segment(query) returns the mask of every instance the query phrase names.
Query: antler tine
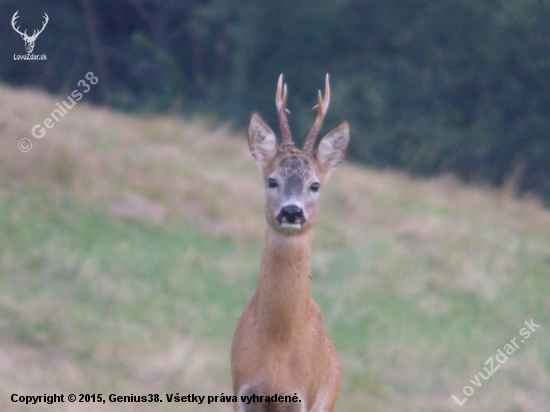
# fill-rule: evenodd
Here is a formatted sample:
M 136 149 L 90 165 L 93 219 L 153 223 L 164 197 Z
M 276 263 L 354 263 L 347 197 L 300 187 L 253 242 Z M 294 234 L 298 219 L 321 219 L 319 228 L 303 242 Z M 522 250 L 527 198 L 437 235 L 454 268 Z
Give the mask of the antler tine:
M 44 13 L 44 17 L 43 15 L 44 20 L 42 29 L 39 31 L 42 32 L 44 30 L 49 21 L 49 17 L 45 11 Z
M 16 27 L 16 21 L 19 17 L 18 12 L 19 14 L 18 9 L 14 14 L 11 22 L 12 26 L 17 33 L 21 35 L 26 35 L 26 29 L 24 33 L 19 30 L 19 26 Z
M 325 94 L 324 99 L 320 90 L 318 92 L 318 104 L 312 109 L 317 109 L 317 116 L 313 125 L 305 142 L 303 147 L 302 152 L 307 153 L 312 153 L 314 144 L 323 122 L 325 116 L 328 110 L 330 99 L 330 94 L 329 75 L 327 72 L 325 80 Z
M 283 84 L 283 74 L 281 74 L 278 80 L 278 84 L 276 94 L 276 104 L 280 125 L 282 137 L 281 151 L 288 151 L 294 147 L 287 118 L 287 113 L 291 113 L 286 109 L 287 95 L 287 88 L 286 84 Z
M 33 30 L 33 34 L 30 38 L 35 40 L 38 36 L 45 28 L 49 20 L 49 15 L 48 17 L 47 13 L 44 13 L 44 17 L 43 15 L 44 20 L 42 28 L 38 30 Z

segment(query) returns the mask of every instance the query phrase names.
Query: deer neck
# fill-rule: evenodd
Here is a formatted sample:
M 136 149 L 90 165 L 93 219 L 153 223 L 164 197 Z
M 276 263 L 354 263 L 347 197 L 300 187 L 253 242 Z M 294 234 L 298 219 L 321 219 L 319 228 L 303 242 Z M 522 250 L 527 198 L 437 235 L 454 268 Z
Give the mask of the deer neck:
M 311 293 L 310 267 L 311 255 L 312 229 L 310 229 L 302 233 L 289 236 L 276 231 L 268 225 L 263 249 L 261 269 L 256 293 L 257 299 L 257 313 L 264 336 L 277 336 L 287 340 L 299 337 L 299 333 L 304 331 L 310 315 Z

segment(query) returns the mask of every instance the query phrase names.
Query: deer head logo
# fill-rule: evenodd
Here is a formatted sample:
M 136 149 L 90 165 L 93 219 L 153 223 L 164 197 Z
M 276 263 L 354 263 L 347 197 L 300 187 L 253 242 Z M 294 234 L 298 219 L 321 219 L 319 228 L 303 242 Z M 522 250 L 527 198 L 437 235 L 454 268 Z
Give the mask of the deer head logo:
M 25 47 L 28 54 L 31 54 L 34 48 L 36 39 L 46 26 L 49 20 L 48 14 L 44 13 L 44 20 L 42 28 L 39 30 L 34 30 L 31 36 L 27 35 L 26 30 L 22 33 L 19 29 L 19 26 L 16 27 L 16 21 L 19 16 L 17 10 L 13 16 L 11 22 L 13 29 L 19 34 L 20 34 L 25 43 Z

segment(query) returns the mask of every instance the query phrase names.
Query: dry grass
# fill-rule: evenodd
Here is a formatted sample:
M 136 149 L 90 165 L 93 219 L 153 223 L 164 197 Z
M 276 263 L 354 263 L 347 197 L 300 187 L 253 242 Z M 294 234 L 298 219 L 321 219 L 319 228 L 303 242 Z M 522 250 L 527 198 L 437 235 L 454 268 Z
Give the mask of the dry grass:
M 172 117 L 129 116 L 79 103 L 39 141 L 29 131 L 55 108 L 56 100 L 37 92 L 3 88 L 0 98 L 0 199 L 3 205 L 17 204 L 3 225 L 27 241 L 44 225 L 45 240 L 31 244 L 27 262 L 7 232 L 0 239 L 0 270 L 9 274 L 0 284 L 0 330 L 5 330 L 0 346 L 0 409 L 19 410 L 2 394 L 112 390 L 127 393 L 191 392 L 217 395 L 230 390 L 228 350 L 232 329 L 243 303 L 254 286 L 263 229 L 263 196 L 258 171 L 250 158 L 244 139 L 231 135 L 227 126 L 213 129 L 205 119 L 186 121 Z M 539 412 L 550 403 L 549 315 L 550 215 L 535 199 L 516 200 L 508 191 L 465 186 L 449 176 L 428 180 L 413 179 L 400 173 L 374 171 L 346 163 L 333 175 L 323 194 L 323 205 L 315 240 L 313 263 L 315 299 L 319 302 L 343 363 L 345 380 L 339 404 L 342 411 L 451 411 L 459 408 L 449 396 L 460 396 L 462 389 L 483 366 L 483 362 L 517 334 L 524 321 L 533 318 L 542 328 L 459 409 Z M 117 305 L 142 299 L 148 310 L 101 317 L 94 312 L 78 312 L 79 290 L 68 274 L 74 271 L 80 283 L 90 280 L 92 297 Z M 71 233 L 94 231 L 96 217 L 106 224 L 85 249 Z M 59 285 L 75 306 L 52 300 L 45 291 L 49 281 Z M 151 410 L 138 405 L 87 406 L 86 410 Z M 163 290 L 146 270 L 167 265 L 160 278 L 171 286 Z M 147 259 L 142 277 L 123 277 L 138 268 L 142 249 Z M 29 137 L 34 145 L 28 154 L 17 150 L 17 141 Z M 221 405 L 176 407 L 180 410 L 229 410 Z M 72 325 L 82 324 L 109 336 L 96 336 Z M 171 250 L 171 236 L 193 238 L 174 242 L 183 249 Z M 25 297 L 25 290 L 40 290 Z M 17 280 L 27 286 L 16 289 Z

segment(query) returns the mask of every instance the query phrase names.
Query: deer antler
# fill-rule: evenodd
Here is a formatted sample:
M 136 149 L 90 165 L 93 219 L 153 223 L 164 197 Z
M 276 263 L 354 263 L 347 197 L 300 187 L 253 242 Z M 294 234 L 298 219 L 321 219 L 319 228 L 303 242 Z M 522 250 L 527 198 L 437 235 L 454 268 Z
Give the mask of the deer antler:
M 329 75 L 327 72 L 325 80 L 325 94 L 324 99 L 319 89 L 318 94 L 318 101 L 317 105 L 312 108 L 317 110 L 317 116 L 314 123 L 304 144 L 301 152 L 308 153 L 312 153 L 313 147 L 314 144 L 323 122 L 325 116 L 328 110 L 330 99 Z
M 44 30 L 49 20 L 47 13 L 44 13 L 44 16 L 45 20 L 41 29 L 37 31 L 35 30 L 33 30 L 33 35 L 31 36 L 30 37 L 31 40 L 36 40 L 36 39 L 40 33 Z
M 14 14 L 11 21 L 12 26 L 15 31 L 22 36 L 27 36 L 26 31 L 24 32 L 19 31 L 19 27 L 20 26 L 16 27 L 16 20 L 19 18 L 18 13 L 18 9 Z
M 49 20 L 47 13 L 44 13 L 44 16 L 45 20 L 41 29 L 37 31 L 38 30 L 33 30 L 33 34 L 30 36 L 27 35 L 26 30 L 22 33 L 19 29 L 19 26 L 16 27 L 16 20 L 19 18 L 18 11 L 16 11 L 13 16 L 11 22 L 13 29 L 19 34 L 27 41 L 35 41 L 38 36 L 45 28 Z
M 286 84 L 283 84 L 283 74 L 281 74 L 278 80 L 278 84 L 276 94 L 276 104 L 280 125 L 282 137 L 282 143 L 279 149 L 284 152 L 289 151 L 294 147 L 287 118 L 287 113 L 291 113 L 286 109 L 287 95 L 287 88 Z

